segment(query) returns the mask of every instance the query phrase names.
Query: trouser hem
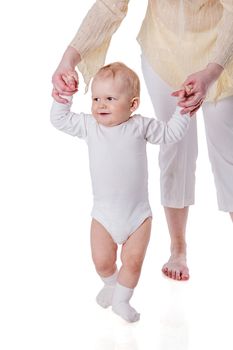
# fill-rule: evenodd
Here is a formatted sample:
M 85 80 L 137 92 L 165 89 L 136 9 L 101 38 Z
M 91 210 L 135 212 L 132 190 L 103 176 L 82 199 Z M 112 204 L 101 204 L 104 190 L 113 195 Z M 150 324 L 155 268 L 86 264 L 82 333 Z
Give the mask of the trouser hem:
M 221 207 L 221 209 L 218 205 L 218 210 L 223 212 L 232 213 L 233 211 L 233 207 L 229 208 L 231 209 Z
M 161 201 L 162 206 L 170 208 L 183 209 L 181 208 L 187 207 L 191 205 L 195 205 L 194 200 L 187 201 L 180 203 L 181 202 L 176 202 L 167 200 L 165 201 Z

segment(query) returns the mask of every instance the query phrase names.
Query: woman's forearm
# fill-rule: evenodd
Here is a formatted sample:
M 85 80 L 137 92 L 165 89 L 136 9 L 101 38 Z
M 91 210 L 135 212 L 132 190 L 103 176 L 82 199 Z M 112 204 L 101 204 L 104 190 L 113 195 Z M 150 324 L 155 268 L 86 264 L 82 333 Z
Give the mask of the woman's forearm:
M 71 46 L 68 46 L 63 55 L 60 65 L 62 65 L 61 64 L 74 69 L 79 62 L 81 61 L 81 57 L 77 50 Z
M 229 62 L 233 56 L 233 0 L 219 0 L 223 8 L 223 14 L 217 28 L 217 37 L 216 44 L 211 57 L 211 62 L 215 62 L 222 66 L 222 67 L 226 67 Z
M 207 65 L 206 70 L 211 78 L 212 82 L 213 81 L 217 80 L 223 71 L 225 69 L 222 66 L 217 63 L 212 62 Z
M 69 96 L 73 95 L 77 91 L 78 85 L 78 75 L 75 69 L 76 65 L 81 61 L 81 57 L 76 49 L 70 46 L 68 46 L 64 53 L 62 58 L 57 68 L 52 77 L 53 88 L 52 93 L 53 98 L 58 102 L 64 104 L 68 103 L 68 100 L 64 98 L 64 95 Z

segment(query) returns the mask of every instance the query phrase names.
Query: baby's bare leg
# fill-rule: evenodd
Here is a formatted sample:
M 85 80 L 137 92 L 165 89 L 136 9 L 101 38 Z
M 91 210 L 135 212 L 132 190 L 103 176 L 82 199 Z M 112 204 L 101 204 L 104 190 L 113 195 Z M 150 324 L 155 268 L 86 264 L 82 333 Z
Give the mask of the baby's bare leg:
M 134 322 L 139 320 L 140 316 L 134 308 L 128 303 L 132 296 L 134 288 L 137 284 L 140 276 L 141 270 L 145 255 L 147 247 L 149 242 L 151 229 L 151 218 L 147 218 L 143 223 L 128 239 L 123 245 L 121 254 L 122 266 L 119 273 L 118 278 L 113 297 L 112 304 L 112 308 L 115 313 L 119 315 L 126 320 L 130 322 Z
M 119 272 L 118 281 L 121 284 L 129 288 L 133 288 L 137 285 L 140 275 L 142 266 L 147 248 L 149 242 L 151 229 L 151 217 L 146 219 L 143 223 L 128 239 L 123 245 L 121 254 L 122 266 Z
M 117 255 L 117 245 L 109 234 L 103 226 L 97 221 L 93 218 L 91 225 L 91 243 L 92 257 L 97 273 L 99 274 L 105 285 L 104 286 L 99 293 L 96 298 L 98 304 L 105 308 L 111 305 L 112 301 L 112 297 L 115 285 L 117 280 L 118 274 L 116 263 Z

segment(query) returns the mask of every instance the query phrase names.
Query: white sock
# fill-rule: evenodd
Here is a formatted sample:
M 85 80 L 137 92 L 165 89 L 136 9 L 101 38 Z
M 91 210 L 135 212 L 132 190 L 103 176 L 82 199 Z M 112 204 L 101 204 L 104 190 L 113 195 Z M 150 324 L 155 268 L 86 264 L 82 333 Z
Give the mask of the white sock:
M 134 289 L 131 289 L 123 286 L 118 283 L 116 283 L 112 300 L 112 309 L 116 314 L 120 316 L 124 319 L 129 322 L 134 322 L 139 320 L 140 318 L 140 314 L 133 308 L 130 306 L 129 301 L 131 298 L 133 294 Z
M 114 290 L 116 283 L 118 275 L 118 271 L 116 268 L 116 270 L 113 275 L 112 275 L 108 277 L 101 277 L 101 278 L 104 283 L 104 287 L 101 289 L 96 298 L 97 303 L 104 308 L 105 308 L 109 307 L 112 303 L 112 299 Z

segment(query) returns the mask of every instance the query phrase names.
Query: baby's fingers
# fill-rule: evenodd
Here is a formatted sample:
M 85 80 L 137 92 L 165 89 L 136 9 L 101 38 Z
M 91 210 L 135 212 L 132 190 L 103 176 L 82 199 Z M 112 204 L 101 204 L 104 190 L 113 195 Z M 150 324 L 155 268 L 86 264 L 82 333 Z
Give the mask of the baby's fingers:
M 201 93 L 197 93 L 191 96 L 185 101 L 179 101 L 178 105 L 181 107 L 186 107 L 184 108 L 193 107 L 200 102 L 203 98 L 202 99 L 202 95 Z
M 173 92 L 172 92 L 171 96 L 182 98 L 185 96 L 185 91 L 183 90 L 177 90 Z
M 75 77 L 65 74 L 64 75 L 63 73 L 62 78 L 65 83 L 67 87 L 68 86 L 71 91 L 76 90 L 77 90 L 77 81 L 73 78 Z
M 54 88 L 53 88 L 52 92 L 52 96 L 57 102 L 65 104 L 69 102 L 68 100 L 61 97 L 59 91 Z

